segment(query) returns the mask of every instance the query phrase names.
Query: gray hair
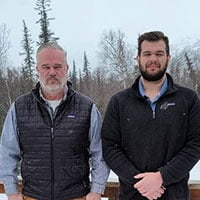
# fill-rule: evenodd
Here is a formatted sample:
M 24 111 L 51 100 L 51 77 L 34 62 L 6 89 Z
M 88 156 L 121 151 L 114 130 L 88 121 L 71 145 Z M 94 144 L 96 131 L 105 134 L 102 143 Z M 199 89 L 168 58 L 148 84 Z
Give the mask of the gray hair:
M 38 47 L 36 54 L 36 59 L 38 62 L 38 56 L 39 52 L 40 52 L 44 49 L 49 49 L 47 48 L 52 49 L 57 49 L 61 50 L 64 54 L 66 63 L 67 63 L 67 54 L 65 50 L 56 42 L 47 42 L 49 43 L 44 43 Z

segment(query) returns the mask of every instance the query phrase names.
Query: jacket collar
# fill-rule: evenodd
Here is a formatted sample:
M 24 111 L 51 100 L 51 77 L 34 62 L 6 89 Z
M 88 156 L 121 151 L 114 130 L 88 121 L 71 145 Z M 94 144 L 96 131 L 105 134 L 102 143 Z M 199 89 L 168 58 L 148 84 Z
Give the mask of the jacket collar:
M 162 95 L 165 96 L 171 94 L 177 91 L 178 89 L 174 83 L 174 82 L 171 76 L 167 73 L 166 74 L 168 82 L 168 86 L 166 92 Z M 140 93 L 139 90 L 139 81 L 141 76 L 142 75 L 138 76 L 132 86 L 130 92 L 131 90 L 131 95 L 130 93 L 131 97 L 133 95 L 139 98 L 143 98 Z

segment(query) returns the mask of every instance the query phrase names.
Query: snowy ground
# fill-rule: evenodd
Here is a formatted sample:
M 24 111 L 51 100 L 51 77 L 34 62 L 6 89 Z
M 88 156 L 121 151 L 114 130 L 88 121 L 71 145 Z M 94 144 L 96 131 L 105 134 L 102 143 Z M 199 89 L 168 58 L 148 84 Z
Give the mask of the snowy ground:
M 200 160 L 194 167 L 191 172 L 190 175 L 190 181 L 200 181 Z
M 7 198 L 5 194 L 0 194 L 0 200 L 7 200 Z

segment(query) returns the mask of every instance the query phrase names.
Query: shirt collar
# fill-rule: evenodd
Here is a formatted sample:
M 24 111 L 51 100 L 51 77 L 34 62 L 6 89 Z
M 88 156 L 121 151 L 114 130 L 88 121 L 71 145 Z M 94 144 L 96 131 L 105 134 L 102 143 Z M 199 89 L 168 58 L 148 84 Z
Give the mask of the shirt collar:
M 155 99 L 157 100 L 167 91 L 168 85 L 168 81 L 166 77 L 161 87 L 160 91 L 158 95 Z M 139 91 L 141 95 L 141 96 L 145 97 L 146 96 L 142 83 L 141 79 L 139 79 Z

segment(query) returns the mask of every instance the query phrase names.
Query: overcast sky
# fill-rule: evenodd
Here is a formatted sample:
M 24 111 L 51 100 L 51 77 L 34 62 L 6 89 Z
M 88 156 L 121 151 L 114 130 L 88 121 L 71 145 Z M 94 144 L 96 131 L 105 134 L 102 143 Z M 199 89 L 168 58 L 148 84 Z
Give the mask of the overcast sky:
M 60 38 L 59 42 L 67 51 L 69 64 L 72 65 L 72 61 L 74 58 L 78 66 L 82 65 L 83 50 L 85 50 L 91 65 L 96 65 L 96 53 L 102 33 L 111 29 L 115 31 L 119 29 L 126 35 L 126 41 L 133 45 L 136 45 L 138 34 L 148 31 L 155 30 L 161 30 L 169 36 L 170 42 L 172 44 L 187 40 L 196 40 L 200 39 L 200 0 L 145 0 L 61 0 L 51 0 L 51 12 L 49 12 L 49 17 L 55 17 L 55 21 L 51 21 L 50 28 L 55 34 L 55 36 Z M 25 20 L 32 37 L 35 42 L 38 40 L 38 36 L 40 29 L 39 24 L 35 23 L 38 19 L 37 11 L 34 9 L 36 0 L 0 0 L 0 24 L 5 23 L 10 32 L 10 39 L 12 47 L 9 52 L 9 58 L 16 67 L 16 65 L 21 66 L 23 58 L 19 56 L 19 52 L 23 50 L 20 45 L 23 35 L 23 31 L 22 20 Z

